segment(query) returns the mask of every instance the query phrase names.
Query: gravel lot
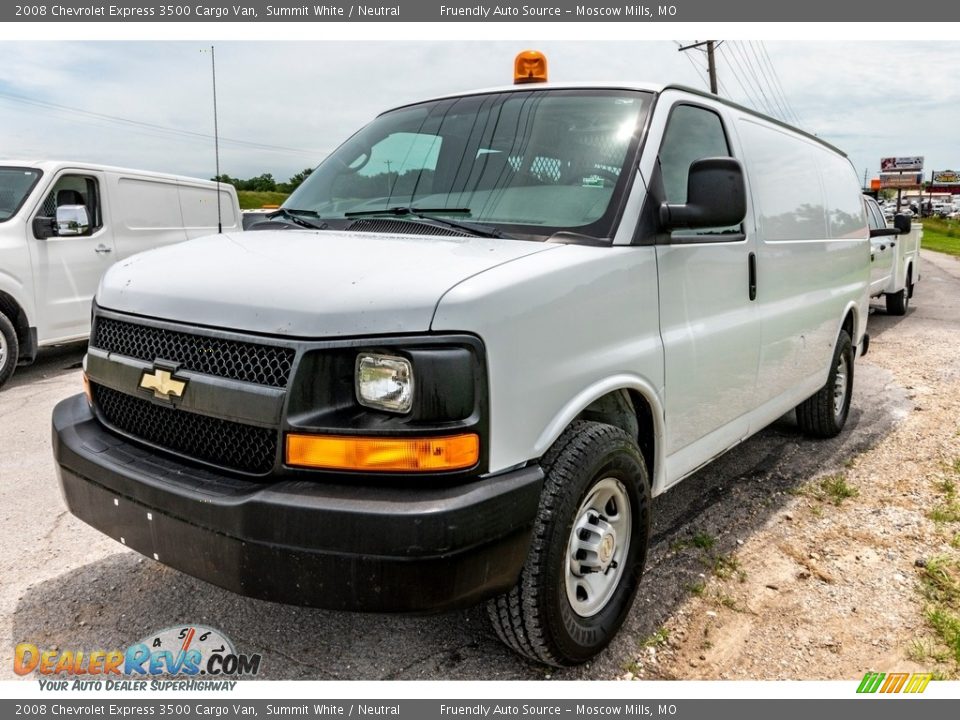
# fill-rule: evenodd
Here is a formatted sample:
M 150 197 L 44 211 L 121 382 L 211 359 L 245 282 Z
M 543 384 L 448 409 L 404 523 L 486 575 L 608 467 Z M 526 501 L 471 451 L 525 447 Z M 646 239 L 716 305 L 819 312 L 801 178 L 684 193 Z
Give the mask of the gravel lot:
M 0 517 L 0 576 L 0 678 L 12 678 L 12 647 L 22 641 L 63 648 L 120 648 L 154 630 L 183 623 L 204 623 L 220 629 L 244 652 L 262 652 L 262 677 L 270 679 L 609 679 L 619 677 L 751 677 L 850 678 L 886 663 L 905 671 L 906 644 L 924 628 L 915 584 L 915 559 L 943 550 L 943 535 L 923 514 L 931 498 L 928 479 L 946 459 L 957 456 L 957 401 L 960 385 L 960 262 L 925 252 L 922 281 L 906 318 L 888 317 L 880 309 L 870 317 L 871 352 L 858 363 L 853 406 L 846 431 L 833 441 L 815 442 L 802 438 L 789 415 L 655 501 L 654 539 L 639 599 L 620 637 L 598 660 L 578 669 L 555 671 L 523 662 L 498 644 L 479 609 L 425 618 L 360 615 L 291 607 L 239 597 L 144 559 L 68 515 L 57 486 L 50 448 L 49 414 L 58 400 L 80 391 L 81 346 L 63 347 L 44 353 L 39 363 L 18 373 L 0 395 Z M 821 476 L 842 471 L 861 494 L 838 507 L 818 501 L 805 490 Z M 652 651 L 642 642 L 664 626 L 670 631 Z M 733 558 L 726 578 L 713 574 L 720 556 Z

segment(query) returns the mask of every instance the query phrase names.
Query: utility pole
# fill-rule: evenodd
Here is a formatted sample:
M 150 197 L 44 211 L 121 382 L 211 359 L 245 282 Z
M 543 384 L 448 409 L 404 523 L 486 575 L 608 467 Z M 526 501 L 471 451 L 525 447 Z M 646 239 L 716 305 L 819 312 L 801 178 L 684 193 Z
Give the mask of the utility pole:
M 212 44 L 210 47 L 211 63 L 213 106 L 214 134 L 215 148 L 215 160 L 217 187 L 217 205 L 218 227 L 218 233 L 222 233 L 222 222 L 220 180 L 219 145 L 218 119 L 217 104 L 216 76 L 215 55 L 215 49 Z
M 715 57 L 715 49 L 718 41 L 712 40 L 707 41 L 697 42 L 690 45 L 680 47 L 678 51 L 682 52 L 696 48 L 706 47 L 706 52 L 708 63 L 708 69 L 710 88 L 711 93 L 717 95 L 718 93 L 718 87 Z

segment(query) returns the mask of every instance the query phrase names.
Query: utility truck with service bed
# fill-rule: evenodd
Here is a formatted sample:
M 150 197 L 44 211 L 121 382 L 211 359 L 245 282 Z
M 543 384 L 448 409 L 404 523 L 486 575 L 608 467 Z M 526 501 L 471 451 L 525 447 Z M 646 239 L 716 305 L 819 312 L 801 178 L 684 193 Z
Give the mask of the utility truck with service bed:
M 650 534 L 651 499 L 795 408 L 798 430 L 817 438 L 835 437 L 848 419 L 856 356 L 866 348 L 870 242 L 858 180 L 845 155 L 817 138 L 701 91 L 633 82 L 565 85 L 532 82 L 545 76 L 545 59 L 528 52 L 518 57 L 515 85 L 435 99 L 386 111 L 333 152 L 270 219 L 249 232 L 211 237 L 129 258 L 106 273 L 97 295 L 85 374 L 86 392 L 58 404 L 53 415 L 54 449 L 64 496 L 71 513 L 141 554 L 237 593 L 269 600 L 350 611 L 431 612 L 485 602 L 495 631 L 508 646 L 537 661 L 560 666 L 584 662 L 604 648 L 619 630 L 637 594 Z
M 83 163 L 56 161 L 33 162 L 0 161 L 0 388 L 9 379 L 18 363 L 32 363 L 41 347 L 84 339 L 89 335 L 91 301 L 104 271 L 116 262 L 149 249 L 217 232 L 220 225 L 226 232 L 239 229 L 239 207 L 234 187 L 197 179 Z
M 901 213 L 894 216 L 894 227 L 888 227 L 880 207 L 872 198 L 864 196 L 871 239 L 871 268 L 870 297 L 884 297 L 888 315 L 905 315 L 916 284 L 919 280 L 919 254 L 922 241 L 922 225 L 912 223 L 910 215 Z

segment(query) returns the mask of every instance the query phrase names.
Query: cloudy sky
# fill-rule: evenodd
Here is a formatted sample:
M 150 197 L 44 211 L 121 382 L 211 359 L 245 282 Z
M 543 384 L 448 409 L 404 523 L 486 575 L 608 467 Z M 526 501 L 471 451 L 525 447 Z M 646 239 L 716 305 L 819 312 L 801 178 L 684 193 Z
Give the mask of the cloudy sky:
M 222 172 L 242 178 L 269 172 L 282 181 L 301 169 L 312 166 L 378 112 L 406 102 L 461 90 L 510 83 L 514 53 L 530 45 L 547 52 L 554 81 L 632 79 L 705 86 L 705 58 L 701 52 L 678 53 L 676 42 L 413 42 L 219 42 L 216 46 Z M 214 174 L 210 56 L 203 42 L 0 42 L 0 158 L 67 158 L 209 177 Z M 925 155 L 927 170 L 960 168 L 960 86 L 954 80 L 960 61 L 960 42 L 837 42 L 727 41 L 717 54 L 721 93 L 741 103 L 780 115 L 846 150 L 860 174 L 876 175 L 883 155 Z

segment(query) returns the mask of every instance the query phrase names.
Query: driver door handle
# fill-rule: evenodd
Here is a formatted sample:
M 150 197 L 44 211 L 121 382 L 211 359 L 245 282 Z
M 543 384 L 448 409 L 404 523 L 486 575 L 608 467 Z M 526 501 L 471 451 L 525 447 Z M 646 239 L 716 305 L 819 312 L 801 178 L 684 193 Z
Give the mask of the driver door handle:
M 95 252 L 101 254 L 108 253 L 112 252 L 112 248 L 109 247 L 103 244 L 99 244 L 95 249 Z

